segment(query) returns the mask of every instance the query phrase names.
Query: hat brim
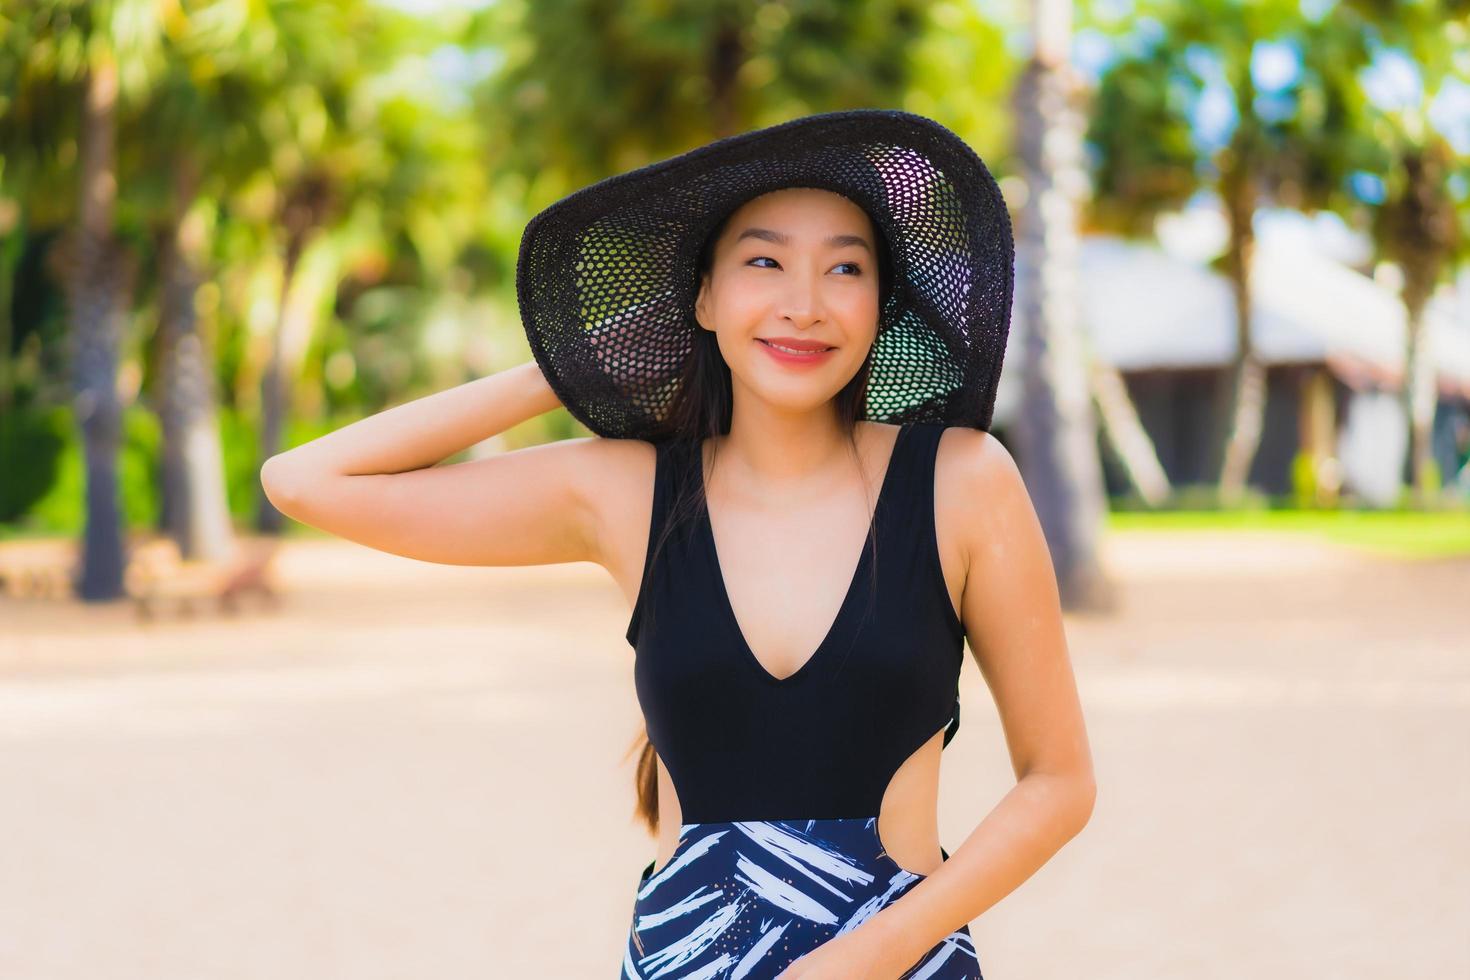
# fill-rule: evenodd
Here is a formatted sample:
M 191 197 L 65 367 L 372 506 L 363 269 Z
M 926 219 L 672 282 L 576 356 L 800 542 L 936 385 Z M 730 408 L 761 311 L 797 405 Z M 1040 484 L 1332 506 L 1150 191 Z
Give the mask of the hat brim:
M 866 209 L 888 245 L 894 278 L 874 346 L 863 417 L 890 422 L 935 421 L 986 429 L 990 424 L 1009 325 L 1013 289 L 1014 251 L 1009 214 L 997 183 L 977 154 L 953 132 L 929 118 L 899 110 L 861 109 L 812 115 L 708 143 L 683 154 L 591 184 L 542 209 L 523 231 L 516 269 L 517 302 L 532 352 L 563 406 L 592 431 L 606 437 L 653 438 L 657 433 L 693 345 L 698 248 L 726 215 L 750 199 L 786 187 L 816 187 L 840 193 Z

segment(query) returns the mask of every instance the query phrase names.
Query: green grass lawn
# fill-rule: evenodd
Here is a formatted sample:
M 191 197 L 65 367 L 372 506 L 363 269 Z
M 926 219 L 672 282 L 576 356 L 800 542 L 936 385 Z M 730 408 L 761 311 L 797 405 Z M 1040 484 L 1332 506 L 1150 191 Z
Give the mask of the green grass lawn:
M 1107 529 L 1122 532 L 1170 532 L 1243 530 L 1308 534 L 1392 557 L 1423 558 L 1470 556 L 1470 511 L 1413 512 L 1409 511 L 1318 511 L 1279 509 L 1235 510 L 1172 510 L 1152 512 L 1131 510 L 1110 512 L 1106 518 Z M 0 525 L 0 541 L 62 537 L 53 529 L 35 529 Z M 315 529 L 287 521 L 287 539 L 312 539 L 332 537 Z
M 1206 511 L 1115 512 L 1108 515 L 1107 525 L 1110 530 L 1131 531 L 1248 530 L 1307 534 L 1389 556 L 1411 558 L 1470 556 L 1470 512 L 1342 511 L 1274 510 Z

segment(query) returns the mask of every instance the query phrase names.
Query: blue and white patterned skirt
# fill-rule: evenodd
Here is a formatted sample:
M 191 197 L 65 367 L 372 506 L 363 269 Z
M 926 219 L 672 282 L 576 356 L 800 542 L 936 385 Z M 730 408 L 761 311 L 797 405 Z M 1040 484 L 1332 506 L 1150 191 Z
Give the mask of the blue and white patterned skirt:
M 756 821 L 683 824 L 671 859 L 653 875 L 651 864 L 640 879 L 620 980 L 771 980 L 794 961 L 834 937 L 853 930 L 927 877 L 901 868 L 885 851 L 876 831 L 876 816 L 806 820 Z M 982 980 L 976 949 L 967 925 L 941 940 L 903 975 L 903 980 Z

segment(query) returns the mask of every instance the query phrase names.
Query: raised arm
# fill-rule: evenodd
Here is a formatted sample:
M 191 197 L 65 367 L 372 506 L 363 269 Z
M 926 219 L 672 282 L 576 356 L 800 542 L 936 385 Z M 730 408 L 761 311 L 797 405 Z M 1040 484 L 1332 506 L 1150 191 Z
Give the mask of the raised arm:
M 529 565 L 599 559 L 593 492 L 606 468 L 609 451 L 601 444 L 619 442 L 594 437 L 566 440 L 452 465 L 439 465 L 446 457 L 559 405 L 536 362 L 530 362 L 388 409 L 267 459 L 260 472 L 263 489 L 276 508 L 292 519 L 379 550 L 437 563 L 469 565 Z

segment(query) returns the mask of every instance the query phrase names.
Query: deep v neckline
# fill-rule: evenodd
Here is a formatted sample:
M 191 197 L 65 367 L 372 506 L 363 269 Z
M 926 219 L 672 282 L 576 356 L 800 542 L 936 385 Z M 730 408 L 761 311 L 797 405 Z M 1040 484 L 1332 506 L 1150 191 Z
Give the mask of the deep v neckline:
M 775 685 L 793 684 L 807 676 L 813 671 L 850 613 L 859 584 L 869 563 L 878 512 L 883 508 L 888 490 L 894 479 L 894 469 L 912 423 L 902 423 L 892 446 L 857 562 L 837 611 L 825 634 L 814 649 L 794 672 L 784 677 L 777 677 L 765 666 L 752 649 L 734 611 L 716 545 L 704 482 L 703 439 L 696 443 L 694 457 L 695 472 L 701 501 L 699 522 L 710 562 L 721 611 L 742 659 L 767 683 Z

